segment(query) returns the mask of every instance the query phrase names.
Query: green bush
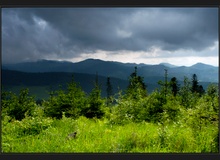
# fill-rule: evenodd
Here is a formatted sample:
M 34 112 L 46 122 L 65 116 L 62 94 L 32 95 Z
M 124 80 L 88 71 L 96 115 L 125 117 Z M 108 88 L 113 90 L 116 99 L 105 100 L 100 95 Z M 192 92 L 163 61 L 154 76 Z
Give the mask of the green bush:
M 49 118 L 33 117 L 27 117 L 25 118 L 19 123 L 18 136 L 19 137 L 30 135 L 34 135 L 38 134 L 49 127 L 50 127 L 51 123 L 52 125 L 53 120 Z
M 17 97 L 14 93 L 8 92 L 3 92 L 2 95 L 2 110 L 3 116 L 6 115 L 7 115 L 11 117 L 16 119 L 17 120 L 22 120 L 25 116 L 26 115 L 24 114 L 31 115 L 31 113 L 37 106 L 35 102 L 34 97 L 27 95 L 29 94 L 29 90 L 27 89 L 22 89 Z
M 101 118 L 103 117 L 105 113 L 104 110 L 105 100 L 101 98 L 101 90 L 100 90 L 98 85 L 96 84 L 94 89 L 92 91 L 87 99 L 88 104 L 83 107 L 81 112 L 81 116 L 82 115 L 88 118 L 92 118 L 96 117 L 97 118 Z
M 178 121 L 178 119 L 180 112 L 180 108 L 182 107 L 176 99 L 168 99 L 166 104 L 163 107 L 163 116 L 166 116 L 162 118 L 162 121 L 172 121 L 170 122 Z
M 81 114 L 82 109 L 87 105 L 86 96 L 84 92 L 82 90 L 80 86 L 78 86 L 73 80 L 68 84 L 68 88 L 66 92 L 65 92 L 62 90 L 55 91 L 54 93 L 52 92 L 48 101 L 43 102 L 42 106 L 44 107 L 45 114 L 50 117 L 55 117 L 53 118 L 61 119 L 62 117 L 62 112 L 65 112 L 65 115 L 68 117 L 76 118 L 80 116 Z
M 10 116 L 5 115 L 3 120 L 2 118 L 2 147 L 4 152 L 9 151 L 10 151 L 14 148 L 13 144 L 17 144 L 19 147 L 19 142 L 21 143 L 25 143 L 26 137 L 35 136 L 39 134 L 43 131 L 50 127 L 53 121 L 51 118 L 48 118 L 44 117 L 43 110 L 40 108 L 38 107 L 34 109 L 32 113 L 32 116 L 28 116 L 26 113 L 24 118 L 20 121 L 10 117 Z
M 148 120 L 151 122 L 155 122 L 156 123 L 160 121 L 161 119 L 162 114 L 164 110 L 163 106 L 166 102 L 166 100 L 163 94 L 160 93 L 156 91 L 155 91 L 150 95 L 148 96 L 147 103 Z
M 17 125 L 17 137 L 20 137 L 30 135 L 34 135 L 38 134 L 42 131 L 46 129 L 51 126 L 51 125 L 53 121 L 51 118 L 46 118 L 42 109 L 38 107 L 32 111 L 32 116 L 27 116 L 29 115 L 25 114 L 25 118 L 24 118 L 20 121 L 14 121 L 14 125 Z

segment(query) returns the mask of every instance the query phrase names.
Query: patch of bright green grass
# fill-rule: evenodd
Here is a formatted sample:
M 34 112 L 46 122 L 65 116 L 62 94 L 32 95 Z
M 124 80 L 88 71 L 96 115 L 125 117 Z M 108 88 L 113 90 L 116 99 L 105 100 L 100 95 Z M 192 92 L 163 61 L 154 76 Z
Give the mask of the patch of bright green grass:
M 53 121 L 48 128 L 44 129 L 37 135 L 25 135 L 18 138 L 17 134 L 18 134 L 19 125 L 15 124 L 23 122 L 4 122 L 2 139 L 3 143 L 2 147 L 4 152 L 18 152 L 27 153 L 31 152 L 46 153 L 56 152 L 57 153 L 94 153 L 123 153 L 127 152 L 138 153 L 186 153 L 215 152 L 214 137 L 214 130 L 216 133 L 217 128 L 210 126 L 195 134 L 191 128 L 189 127 L 178 124 L 169 124 L 164 126 L 151 123 L 141 122 L 143 123 L 132 123 L 132 122 L 122 126 L 118 125 L 111 125 L 107 119 L 89 119 L 82 117 L 76 120 L 64 117 L 60 120 L 53 120 Z M 77 132 L 76 138 L 67 139 L 67 135 L 75 131 Z

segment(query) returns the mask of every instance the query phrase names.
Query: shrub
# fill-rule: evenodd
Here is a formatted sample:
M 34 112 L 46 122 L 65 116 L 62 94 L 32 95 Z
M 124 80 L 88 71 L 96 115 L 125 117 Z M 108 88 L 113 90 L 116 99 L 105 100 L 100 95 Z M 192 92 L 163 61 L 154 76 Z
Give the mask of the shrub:
M 87 100 L 88 104 L 84 106 L 81 112 L 81 115 L 83 115 L 87 117 L 88 118 L 95 118 L 93 117 L 99 118 L 103 117 L 105 113 L 104 110 L 104 108 L 105 100 L 101 98 L 101 90 L 100 90 L 98 85 L 96 83 L 95 87 L 90 94 Z
M 30 135 L 34 135 L 38 134 L 49 127 L 52 123 L 52 119 L 48 118 L 34 117 L 28 117 L 24 118 L 21 122 L 22 123 L 19 123 L 18 135 L 19 137 L 22 136 Z
M 16 119 L 17 120 L 22 120 L 25 116 L 25 114 L 30 115 L 31 115 L 32 109 L 33 111 L 36 107 L 37 106 L 35 102 L 34 97 L 27 95 L 29 94 L 29 90 L 27 89 L 22 89 L 17 97 L 14 93 L 9 92 L 7 93 L 3 93 L 2 96 L 2 109 L 3 115 L 8 115 L 11 117 Z
M 52 92 L 48 101 L 46 101 L 41 105 L 44 107 L 45 113 L 47 116 L 54 117 L 58 119 L 61 119 L 62 117 L 62 112 L 65 112 L 65 115 L 68 117 L 76 118 L 80 116 L 81 115 L 81 111 L 83 108 L 87 103 L 86 99 L 85 94 L 79 86 L 72 80 L 68 85 L 67 93 L 62 90 L 55 91 L 54 93 Z

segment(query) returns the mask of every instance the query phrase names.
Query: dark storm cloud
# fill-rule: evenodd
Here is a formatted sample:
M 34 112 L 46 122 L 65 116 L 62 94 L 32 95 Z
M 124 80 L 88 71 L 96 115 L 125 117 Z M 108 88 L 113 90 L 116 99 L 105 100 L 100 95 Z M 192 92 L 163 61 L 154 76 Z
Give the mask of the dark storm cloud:
M 59 47 L 58 49 L 59 42 L 64 37 L 58 32 L 51 27 L 47 27 L 43 28 L 36 24 L 38 20 L 35 17 L 30 15 L 24 14 L 26 16 L 21 16 L 20 12 L 13 11 L 7 10 L 2 13 L 2 55 L 3 60 L 13 62 L 25 60 L 32 60 L 40 58 L 48 54 L 56 54 L 60 52 Z M 40 23 L 44 23 L 43 21 Z
M 91 53 L 97 50 L 114 51 L 116 54 L 119 50 L 142 51 L 149 51 L 154 47 L 158 47 L 166 51 L 174 51 L 182 49 L 186 49 L 200 51 L 212 46 L 218 39 L 218 12 L 217 8 L 132 8 L 59 8 L 55 9 L 51 8 L 23 8 L 19 9 L 11 8 L 2 9 L 2 57 L 4 62 L 13 62 L 25 60 L 31 60 L 48 57 L 59 58 L 69 58 L 80 55 L 82 53 Z M 207 54 L 201 56 L 211 56 Z
M 175 10 L 165 9 L 149 12 L 142 11 L 138 12 L 134 18 L 135 25 L 129 26 L 135 31 L 137 35 L 136 39 L 141 38 L 142 41 L 149 41 L 150 45 L 155 45 L 160 47 L 165 50 L 176 50 L 181 48 L 186 49 L 201 50 L 208 46 L 212 45 L 217 39 L 218 34 L 217 29 L 218 31 L 217 24 L 218 23 L 217 16 L 217 10 L 213 11 L 205 10 L 201 11 L 196 9 L 192 11 L 181 9 L 179 9 L 180 13 L 176 8 Z M 143 21 L 141 20 L 146 19 L 141 23 L 137 23 Z

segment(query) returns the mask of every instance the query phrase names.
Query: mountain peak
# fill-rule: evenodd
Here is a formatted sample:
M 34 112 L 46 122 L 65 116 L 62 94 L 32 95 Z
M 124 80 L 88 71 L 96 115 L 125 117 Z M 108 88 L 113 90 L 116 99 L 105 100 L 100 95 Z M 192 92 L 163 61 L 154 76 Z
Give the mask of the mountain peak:
M 107 61 L 102 60 L 98 59 L 87 59 L 76 63 L 64 61 L 47 60 L 43 60 L 35 62 L 24 63 L 9 65 L 4 65 L 3 68 L 7 68 L 9 70 L 14 70 L 26 72 L 64 72 L 93 74 L 97 72 L 103 76 L 109 76 L 118 78 L 123 79 L 127 79 L 129 75 L 133 72 L 135 66 L 139 67 L 139 71 L 138 71 L 141 75 L 147 79 L 150 77 L 164 76 L 164 68 L 169 68 L 169 76 L 174 76 L 179 79 L 185 76 L 189 76 L 191 74 L 196 74 L 200 77 L 202 81 L 213 82 L 218 82 L 218 67 L 215 67 L 201 63 L 198 63 L 190 67 L 186 67 L 182 66 L 182 67 L 177 66 L 167 63 L 161 63 L 158 65 L 150 65 L 130 63 L 126 63 Z
M 173 68 L 178 67 L 169 63 L 168 63 L 163 62 L 158 65 L 164 65 L 166 67 Z
M 215 67 L 214 66 L 207 64 L 205 64 L 200 62 L 198 63 L 197 63 L 191 66 L 192 67 L 198 69 L 211 68 Z

